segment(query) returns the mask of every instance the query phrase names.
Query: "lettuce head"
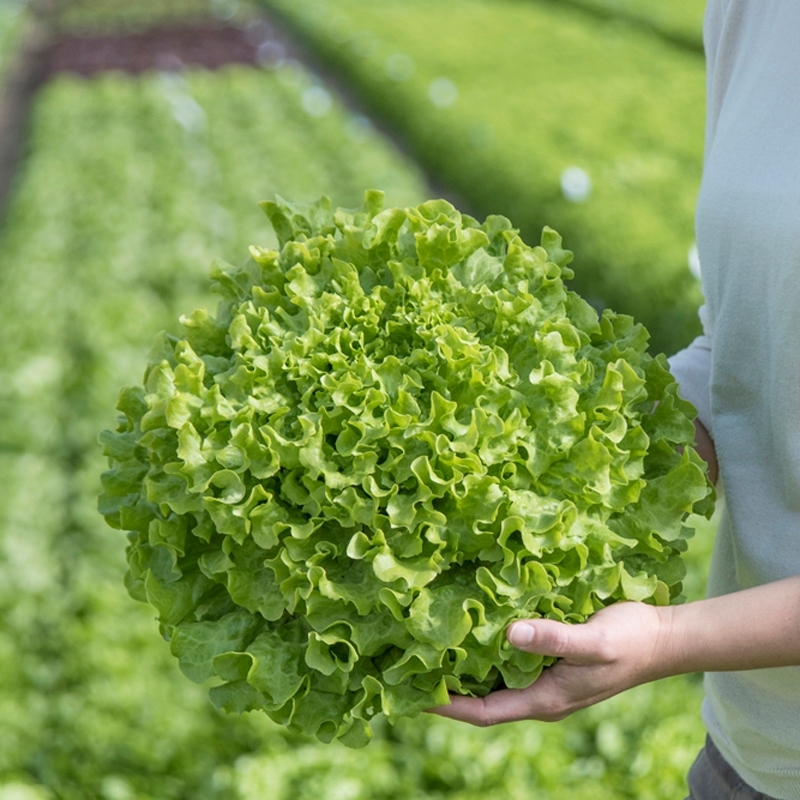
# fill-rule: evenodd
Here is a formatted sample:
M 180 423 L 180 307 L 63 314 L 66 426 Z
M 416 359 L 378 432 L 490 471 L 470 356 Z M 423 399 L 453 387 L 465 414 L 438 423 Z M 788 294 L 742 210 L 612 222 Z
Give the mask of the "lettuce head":
M 543 616 L 578 623 L 608 604 L 625 599 L 663 604 L 680 599 L 687 514 L 710 511 L 711 491 L 693 443 L 692 407 L 680 399 L 663 357 L 647 354 L 647 332 L 627 316 L 598 312 L 564 285 L 572 256 L 552 229 L 544 229 L 540 246 L 528 247 L 505 217 L 491 216 L 482 225 L 442 200 L 383 210 L 382 194 L 368 191 L 363 210 L 332 209 L 327 199 L 303 206 L 278 199 L 263 204 L 281 244 L 277 250 L 254 247 L 244 266 L 213 265 L 212 280 L 222 298 L 215 315 L 201 309 L 182 319 L 182 334 L 158 337 L 141 385 L 121 391 L 119 428 L 100 435 L 111 468 L 104 474 L 100 509 L 111 526 L 129 532 L 127 590 L 157 608 L 161 630 L 187 677 L 210 685 L 213 704 L 229 710 L 260 710 L 294 730 L 359 747 L 372 737 L 370 719 L 380 712 L 391 721 L 448 701 L 449 692 L 483 695 L 499 686 L 522 687 L 534 681 L 549 660 L 508 647 L 504 630 L 515 619 Z

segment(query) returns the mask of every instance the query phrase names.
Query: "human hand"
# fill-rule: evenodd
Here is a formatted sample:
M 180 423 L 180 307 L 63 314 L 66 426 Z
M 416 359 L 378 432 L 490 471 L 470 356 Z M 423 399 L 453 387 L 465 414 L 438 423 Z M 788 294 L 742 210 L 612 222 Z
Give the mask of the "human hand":
M 585 623 L 572 625 L 544 619 L 517 622 L 510 626 L 507 635 L 512 645 L 527 652 L 559 657 L 554 665 L 544 670 L 539 678 L 527 688 L 496 691 L 483 698 L 451 695 L 451 704 L 431 709 L 434 713 L 483 727 L 523 719 L 557 721 L 584 707 L 597 703 L 631 687 L 670 674 L 662 656 L 670 625 L 671 609 L 634 602 L 623 602 L 601 609 Z

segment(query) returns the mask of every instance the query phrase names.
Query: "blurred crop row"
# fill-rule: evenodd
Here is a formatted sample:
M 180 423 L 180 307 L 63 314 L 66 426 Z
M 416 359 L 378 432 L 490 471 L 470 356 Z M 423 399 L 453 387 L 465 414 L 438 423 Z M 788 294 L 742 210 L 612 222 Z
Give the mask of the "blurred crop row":
M 322 59 L 346 77 L 366 104 L 403 135 L 419 162 L 465 199 L 477 216 L 500 212 L 510 218 L 528 240 L 535 242 L 544 223 L 559 230 L 576 253 L 574 286 L 594 304 L 633 314 L 651 330 L 654 349 L 672 351 L 687 343 L 696 332 L 699 285 L 686 265 L 694 243 L 693 218 L 701 165 L 704 111 L 704 68 L 701 56 L 623 18 L 599 18 L 569 3 L 510 0 L 386 0 L 379 4 L 364 0 L 268 0 L 293 29 L 310 38 Z M 627 4 L 657 19 L 656 4 Z
M 3 76 L 7 65 L 20 43 L 20 38 L 25 17 L 25 8 L 23 4 L 8 0 L 0 4 L 0 76 Z
M 685 259 L 692 242 L 691 209 L 699 168 L 702 65 L 697 55 L 649 30 L 662 25 L 698 31 L 697 3 L 676 3 L 668 16 L 659 2 L 583 0 L 621 13 L 613 24 L 570 3 L 523 0 L 387 0 L 379 4 L 355 0 L 274 2 L 361 98 L 359 112 L 345 107 L 328 84 L 289 57 L 266 33 L 264 68 L 152 73 L 136 78 L 116 74 L 85 80 L 61 75 L 36 96 L 25 153 L 0 235 L 0 657 L 0 800 L 179 798 L 386 800 L 433 798 L 670 798 L 681 796 L 685 771 L 702 741 L 699 681 L 693 676 L 645 686 L 556 725 L 527 724 L 482 731 L 427 717 L 382 729 L 373 745 L 355 752 L 290 736 L 260 715 L 224 716 L 178 670 L 148 608 L 129 599 L 123 587 L 125 538 L 106 528 L 95 509 L 102 463 L 94 437 L 113 422 L 117 390 L 140 379 L 146 353 L 157 331 L 176 328 L 179 315 L 215 302 L 206 289 L 210 258 L 242 260 L 250 243 L 269 244 L 273 233 L 255 203 L 276 193 L 301 200 L 328 193 L 337 205 L 357 205 L 365 188 L 382 188 L 390 205 L 418 203 L 432 193 L 421 167 L 478 210 L 506 212 L 529 233 L 542 220 L 561 228 L 588 271 L 586 290 L 600 304 L 649 303 L 659 342 L 685 340 L 698 293 Z M 257 9 L 201 0 L 170 4 L 77 0 L 61 16 L 74 30 L 213 17 L 251 25 Z M 20 40 L 27 11 L 8 1 L 0 4 L 0 70 Z M 687 594 L 699 597 L 712 529 L 706 525 L 690 546 Z M 401 134 L 418 160 L 404 154 L 372 124 L 370 116 Z M 624 20 L 638 14 L 648 26 Z M 526 48 L 516 42 L 528 30 Z

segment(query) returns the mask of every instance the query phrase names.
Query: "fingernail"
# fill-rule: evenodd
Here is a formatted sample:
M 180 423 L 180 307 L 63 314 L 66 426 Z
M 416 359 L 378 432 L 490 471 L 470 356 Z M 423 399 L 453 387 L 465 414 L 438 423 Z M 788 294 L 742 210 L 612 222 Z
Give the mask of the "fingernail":
M 519 622 L 512 625 L 509 630 L 508 637 L 510 643 L 516 647 L 525 647 L 530 645 L 534 638 L 534 627 L 528 624 Z

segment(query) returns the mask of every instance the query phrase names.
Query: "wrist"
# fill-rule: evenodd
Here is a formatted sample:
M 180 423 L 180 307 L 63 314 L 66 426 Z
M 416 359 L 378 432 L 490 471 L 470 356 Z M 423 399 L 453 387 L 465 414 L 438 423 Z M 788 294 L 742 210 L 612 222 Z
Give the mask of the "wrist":
M 656 638 L 648 680 L 654 680 L 694 671 L 690 665 L 689 649 L 687 648 L 685 611 L 691 604 L 679 606 L 662 606 L 656 607 L 658 622 Z

